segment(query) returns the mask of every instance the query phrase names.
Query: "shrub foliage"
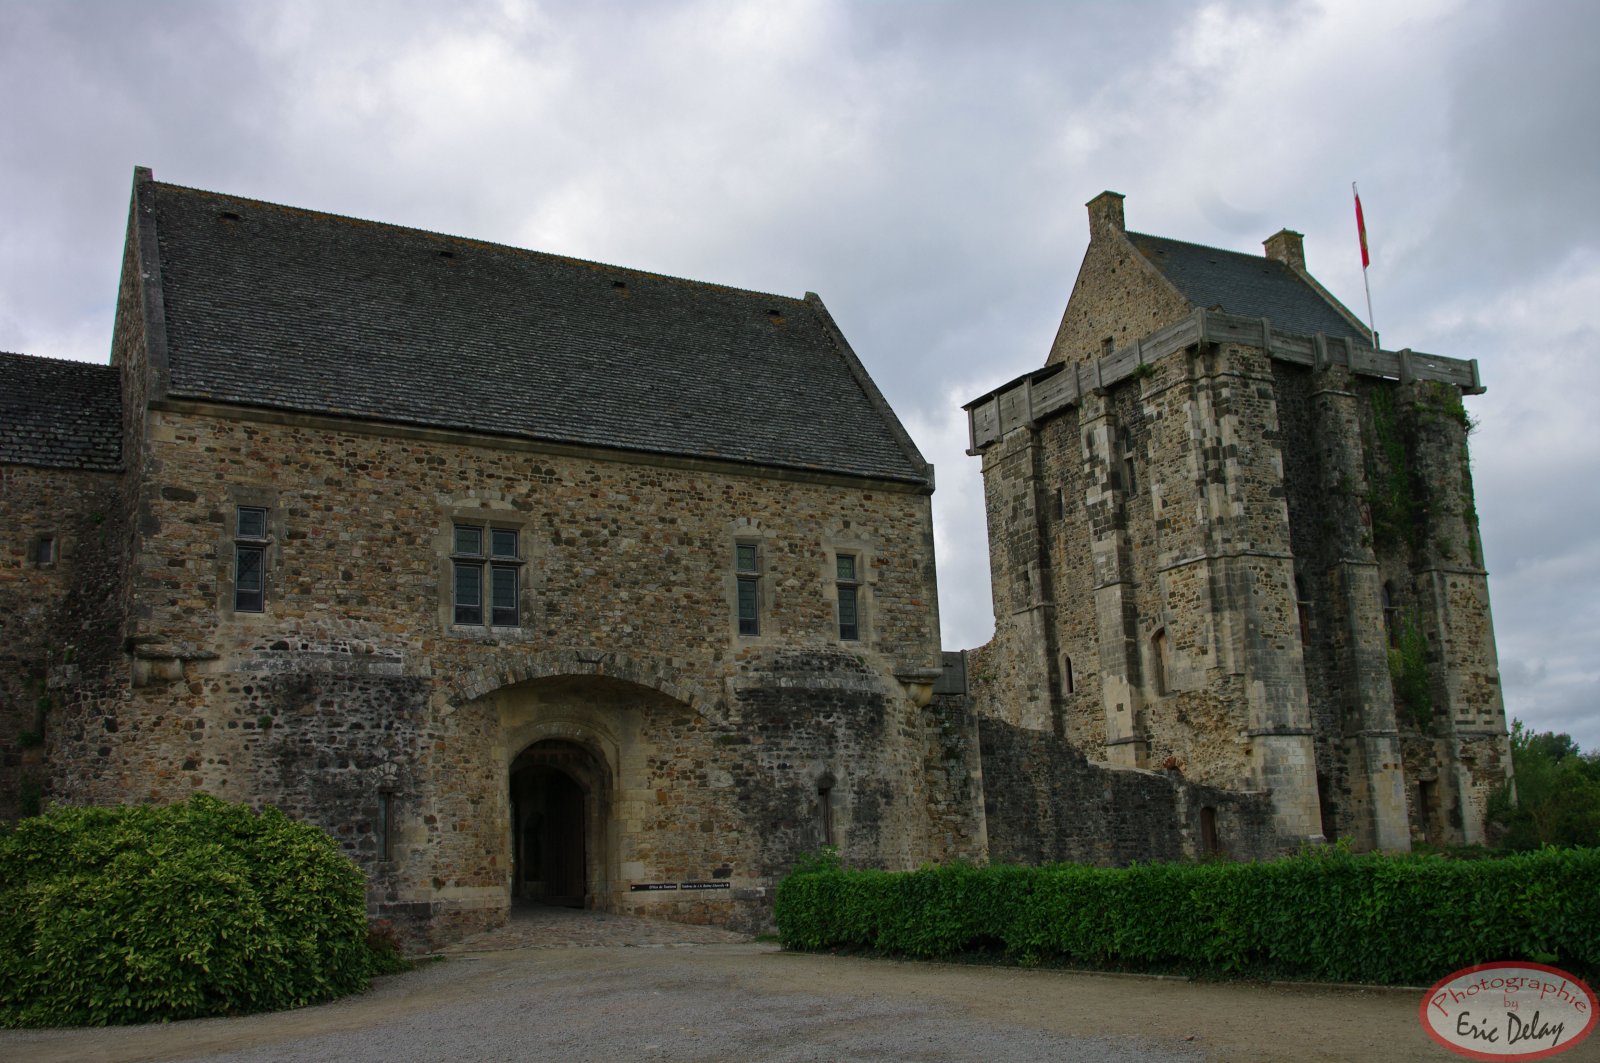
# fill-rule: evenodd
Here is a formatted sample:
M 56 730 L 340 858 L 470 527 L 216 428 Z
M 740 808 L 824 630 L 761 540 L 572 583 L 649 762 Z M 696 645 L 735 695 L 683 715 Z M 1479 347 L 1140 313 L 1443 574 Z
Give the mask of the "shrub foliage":
M 366 987 L 374 964 L 367 940 L 363 876 L 326 834 L 269 809 L 259 814 L 203 795 L 179 805 L 97 808 L 59 807 L 0 833 L 0 1026 L 109 1025 L 272 1010 L 322 1002 Z
M 1403 985 L 1429 984 L 1455 969 L 1492 960 L 1525 959 L 1557 964 L 1586 978 L 1600 970 L 1600 849 L 1547 850 L 1497 859 L 1463 861 L 1434 856 L 1357 856 L 1335 848 L 1265 863 L 1152 864 L 1118 868 L 1059 865 L 1040 867 L 954 865 L 901 873 L 816 867 L 792 874 L 779 887 L 775 907 L 781 943 L 792 949 L 856 948 L 922 958 L 946 958 L 980 951 L 1001 952 L 1021 961 Z
M 1530 732 L 1520 720 L 1514 720 L 1510 740 L 1515 772 L 1514 782 L 1501 787 L 1490 799 L 1489 818 L 1503 831 L 1503 845 L 1510 850 L 1529 850 L 1548 845 L 1600 846 L 1600 754 L 1582 751 L 1568 733 Z

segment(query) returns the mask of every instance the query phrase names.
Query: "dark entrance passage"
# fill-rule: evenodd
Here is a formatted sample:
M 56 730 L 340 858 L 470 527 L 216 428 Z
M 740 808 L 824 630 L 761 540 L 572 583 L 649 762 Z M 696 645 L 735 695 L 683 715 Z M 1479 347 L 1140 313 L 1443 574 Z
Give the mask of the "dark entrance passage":
M 591 860 L 598 849 L 594 828 L 598 820 L 602 775 L 593 755 L 586 748 L 568 741 L 552 740 L 535 743 L 516 758 L 509 773 L 513 836 L 513 895 L 548 904 L 575 907 L 590 906 L 594 885 L 590 871 Z

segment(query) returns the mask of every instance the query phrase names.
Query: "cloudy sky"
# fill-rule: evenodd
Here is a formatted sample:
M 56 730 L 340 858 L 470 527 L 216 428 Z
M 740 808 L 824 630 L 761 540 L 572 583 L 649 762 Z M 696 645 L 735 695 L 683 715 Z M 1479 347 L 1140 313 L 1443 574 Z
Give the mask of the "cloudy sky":
M 1581 0 L 1029 3 L 881 0 L 651 2 L 95 2 L 0 0 L 0 351 L 105 361 L 133 166 L 148 165 L 166 181 L 792 295 L 818 291 L 938 472 L 936 511 L 945 646 L 980 645 L 992 628 L 977 460 L 966 456 L 961 403 L 1043 362 L 1088 238 L 1083 203 L 1105 188 L 1125 193 L 1129 228 L 1249 252 L 1284 225 L 1305 232 L 1310 269 L 1359 313 L 1364 305 L 1349 190 L 1359 180 L 1370 233 L 1374 314 L 1385 345 L 1480 359 L 1489 394 L 1471 400 L 1477 488 L 1508 712 L 1600 749 L 1600 417 L 1600 63 L 1600 6 Z

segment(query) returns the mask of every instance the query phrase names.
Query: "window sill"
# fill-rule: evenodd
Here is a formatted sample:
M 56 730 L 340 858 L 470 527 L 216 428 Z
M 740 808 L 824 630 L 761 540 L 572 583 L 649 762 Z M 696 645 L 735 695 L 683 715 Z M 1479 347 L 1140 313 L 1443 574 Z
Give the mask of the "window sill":
M 509 627 L 460 624 L 451 623 L 446 627 L 446 634 L 451 638 L 463 641 L 471 640 L 488 645 L 529 642 L 534 639 L 534 632 L 525 626 Z

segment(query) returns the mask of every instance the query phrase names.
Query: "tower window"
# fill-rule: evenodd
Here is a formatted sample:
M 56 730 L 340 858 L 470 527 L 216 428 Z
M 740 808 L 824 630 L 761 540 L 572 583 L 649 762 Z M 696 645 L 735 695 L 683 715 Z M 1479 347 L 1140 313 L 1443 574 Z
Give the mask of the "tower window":
M 267 529 L 267 510 L 262 507 L 241 506 L 236 508 L 235 537 L 234 610 L 242 612 L 263 612 L 265 595 L 265 565 L 268 542 Z
M 1399 648 L 1401 634 L 1398 619 L 1399 610 L 1395 600 L 1393 585 L 1391 581 L 1385 581 L 1381 590 L 1381 600 L 1383 619 L 1389 646 L 1393 648 Z
M 378 860 L 384 862 L 392 861 L 395 857 L 395 835 L 394 794 L 388 789 L 378 792 L 378 822 L 376 831 L 378 848 Z
M 839 639 L 847 641 L 858 640 L 860 636 L 859 611 L 859 585 L 856 556 L 851 554 L 839 554 L 836 558 Z
M 1153 686 L 1156 696 L 1163 696 L 1169 692 L 1169 650 L 1167 634 L 1164 627 L 1155 631 L 1151 638 L 1151 662 L 1153 674 Z
M 740 542 L 735 544 L 735 565 L 737 584 L 737 621 L 739 634 L 752 636 L 760 634 L 760 583 L 761 575 L 759 546 L 755 543 Z

